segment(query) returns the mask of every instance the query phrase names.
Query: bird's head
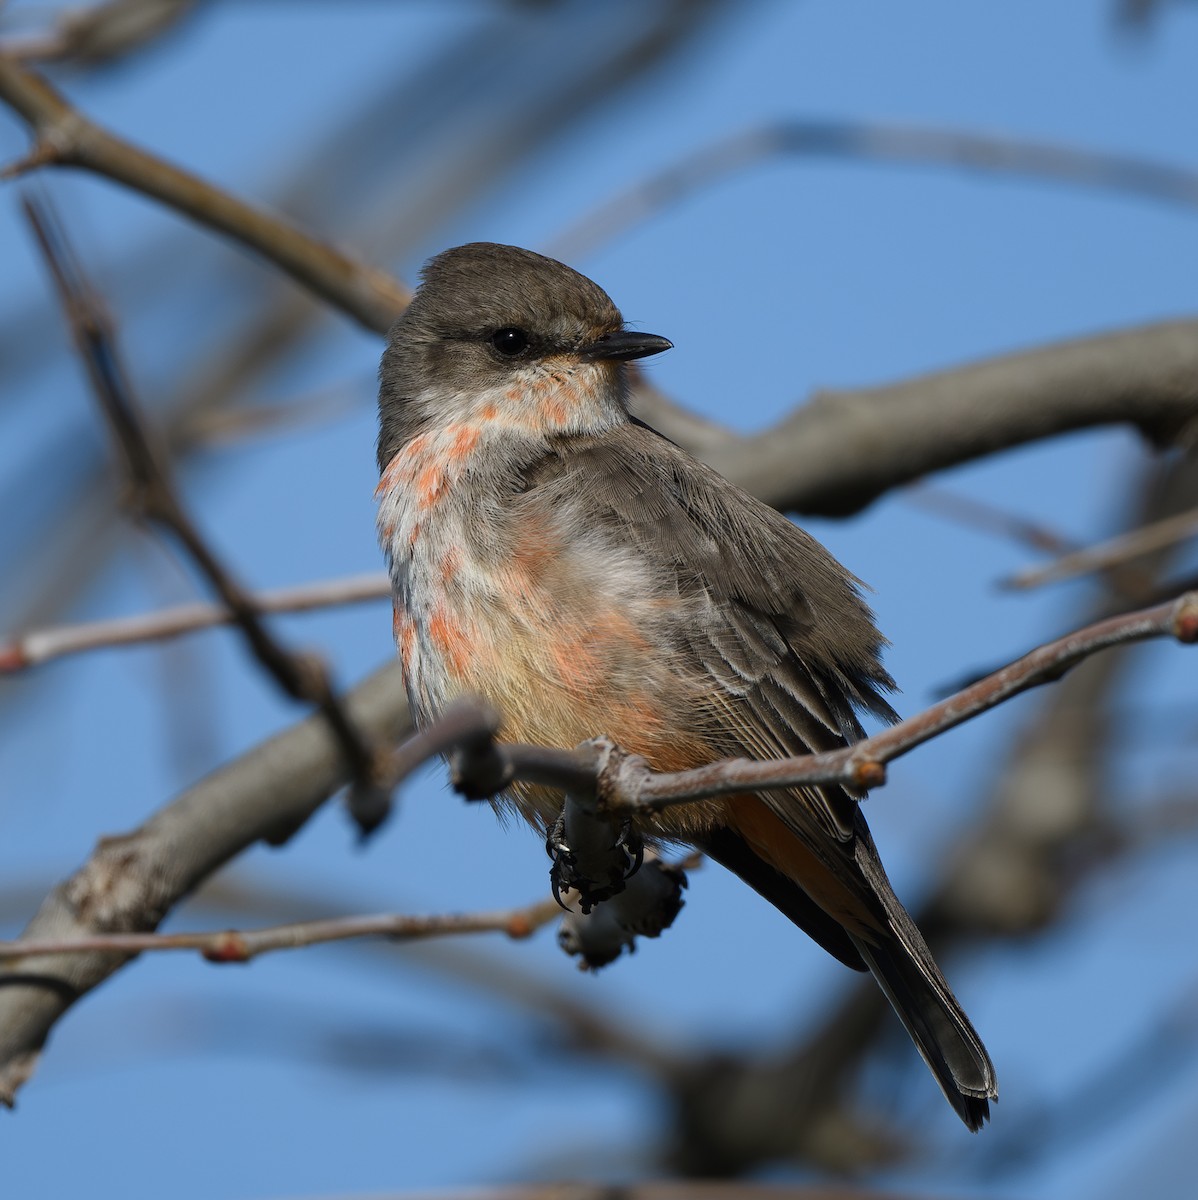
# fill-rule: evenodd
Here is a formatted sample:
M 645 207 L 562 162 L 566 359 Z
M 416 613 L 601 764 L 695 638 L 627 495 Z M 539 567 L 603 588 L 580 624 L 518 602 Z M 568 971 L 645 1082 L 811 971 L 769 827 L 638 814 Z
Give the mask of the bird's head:
M 525 249 L 490 243 L 472 243 L 445 251 L 426 264 L 417 294 L 391 331 L 380 369 L 380 470 L 412 436 L 452 422 L 496 419 L 533 430 L 542 421 L 575 433 L 626 417 L 623 363 L 671 348 L 666 338 L 627 330 L 619 310 L 599 285 L 561 263 Z

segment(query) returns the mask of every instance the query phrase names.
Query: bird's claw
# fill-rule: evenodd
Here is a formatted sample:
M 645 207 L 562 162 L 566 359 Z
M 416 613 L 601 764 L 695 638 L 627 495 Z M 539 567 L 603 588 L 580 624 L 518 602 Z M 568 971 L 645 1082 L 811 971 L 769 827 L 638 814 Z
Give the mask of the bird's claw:
M 588 914 L 593 906 L 622 892 L 628 879 L 640 869 L 644 859 L 644 841 L 626 818 L 612 841 L 610 824 L 604 821 L 605 835 L 600 842 L 576 828 L 575 832 L 582 836 L 566 839 L 567 816 L 564 808 L 546 835 L 546 850 L 552 861 L 550 876 L 552 894 L 559 905 L 568 911 L 569 907 L 562 898 L 562 892 L 570 890 L 578 894 L 581 912 Z

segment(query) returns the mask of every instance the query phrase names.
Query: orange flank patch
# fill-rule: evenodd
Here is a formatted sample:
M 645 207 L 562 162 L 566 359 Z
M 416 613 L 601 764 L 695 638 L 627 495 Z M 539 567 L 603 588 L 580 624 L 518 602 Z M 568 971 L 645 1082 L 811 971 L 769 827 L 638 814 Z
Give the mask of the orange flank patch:
M 471 658 L 472 639 L 464 627 L 456 622 L 441 608 L 433 613 L 429 622 L 428 633 L 429 639 L 443 657 L 447 666 L 451 672 L 459 676 L 464 675 Z
M 378 486 L 375 491 L 375 497 L 379 498 L 385 491 L 393 489 L 410 476 L 413 463 L 423 452 L 428 440 L 427 435 L 423 434 L 414 438 L 397 453 L 387 465 L 383 472 Z
M 650 651 L 650 644 L 625 614 L 616 609 L 605 609 L 567 627 L 558 625 L 544 642 L 553 674 L 563 690 L 577 698 L 579 723 L 588 727 L 585 737 L 601 731 L 609 734 L 628 750 L 645 756 L 657 770 L 679 770 L 708 761 L 710 754 L 692 730 L 672 727 L 667 711 L 647 675 L 649 669 L 638 670 L 638 660 Z M 629 689 L 628 678 L 637 679 L 637 686 Z
M 645 758 L 653 770 L 663 772 L 681 771 L 704 765 L 714 759 L 711 749 L 692 729 L 681 727 L 672 722 L 655 694 L 640 692 L 612 698 L 605 720 L 600 723 L 601 728 L 612 736 L 622 747 Z
M 559 637 L 549 642 L 548 647 L 556 676 L 569 691 L 577 693 L 593 693 L 604 677 L 604 664 L 592 638 L 585 633 L 575 638 Z
M 613 647 L 619 646 L 625 648 L 625 652 L 630 649 L 641 655 L 648 656 L 653 652 L 652 643 L 634 624 L 626 613 L 618 609 L 610 608 L 595 615 L 590 626 L 594 635 L 603 642 Z
M 393 520 L 387 522 L 382 529 L 382 535 L 385 540 L 389 541 L 393 538 L 395 531 L 395 523 Z
M 444 488 L 445 478 L 443 468 L 436 464 L 430 464 L 422 469 L 416 481 L 421 503 L 427 506 L 435 503 Z
M 483 421 L 493 421 L 497 419 L 499 414 L 498 407 L 492 402 L 487 402 L 479 409 L 478 414 L 479 419 Z
M 471 425 L 461 425 L 456 427 L 449 449 L 449 457 L 451 462 L 459 463 L 467 457 L 477 445 L 480 438 L 480 432 L 477 426 Z
M 462 555 L 460 549 L 456 546 L 450 546 L 443 555 L 439 565 L 439 572 L 442 583 L 447 583 L 457 574 L 461 567 Z
M 397 604 L 393 604 L 393 635 L 406 673 L 410 661 L 415 648 L 416 632 L 414 623 L 405 611 Z
M 413 523 L 408 535 L 408 540 L 409 548 L 414 549 L 419 538 L 421 530 L 420 522 L 413 522 Z
M 662 770 L 685 769 L 664 765 L 660 755 L 651 749 L 666 728 L 666 723 L 659 704 L 651 697 L 644 693 L 627 695 L 617 704 L 616 709 L 621 724 L 630 731 L 632 745 L 628 747 L 639 753 L 643 751 L 638 746 L 643 747 L 647 757 L 651 757 L 655 763 L 662 763 L 657 769 Z

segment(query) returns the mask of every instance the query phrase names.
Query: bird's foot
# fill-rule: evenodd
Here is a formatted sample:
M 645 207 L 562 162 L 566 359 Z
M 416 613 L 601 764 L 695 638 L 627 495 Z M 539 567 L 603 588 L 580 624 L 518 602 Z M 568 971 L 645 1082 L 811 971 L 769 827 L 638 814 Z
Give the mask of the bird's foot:
M 623 892 L 627 882 L 641 867 L 644 856 L 644 841 L 627 818 L 615 826 L 611 820 L 582 810 L 568 802 L 546 836 L 546 850 L 552 860 L 550 879 L 554 898 L 564 907 L 562 892 L 570 890 L 576 893 L 582 913 L 589 913 L 593 905 Z

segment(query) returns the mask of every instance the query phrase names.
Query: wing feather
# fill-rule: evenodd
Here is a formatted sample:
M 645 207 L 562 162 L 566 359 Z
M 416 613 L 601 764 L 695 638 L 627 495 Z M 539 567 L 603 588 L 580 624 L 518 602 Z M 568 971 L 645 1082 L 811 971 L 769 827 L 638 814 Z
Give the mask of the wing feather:
M 765 759 L 833 749 L 861 736 L 859 710 L 894 719 L 884 694 L 894 686 L 878 658 L 884 644 L 860 595 L 860 584 L 808 535 L 643 425 L 633 424 L 590 437 L 570 437 L 552 450 L 528 478 L 564 520 L 582 520 L 584 526 L 567 530 L 572 545 L 596 538 L 631 551 L 657 587 L 662 624 L 658 629 L 688 680 L 699 679 L 703 711 L 693 714 L 713 757 L 743 756 Z M 981 1126 L 997 1093 L 993 1065 L 914 924 L 893 893 L 855 798 L 841 788 L 810 788 L 748 796 L 728 810 L 726 822 L 696 840 L 845 963 L 873 971 L 953 1107 L 972 1130 Z
M 714 720 L 708 734 L 714 756 L 777 758 L 833 749 L 861 736 L 859 708 L 890 720 L 894 714 L 883 694 L 894 686 L 878 658 L 884 643 L 860 594 L 861 584 L 804 531 L 643 425 L 629 425 L 591 436 L 562 439 L 530 474 L 527 484 L 558 511 L 587 523 L 571 535 L 609 538 L 653 566 L 661 593 L 675 600 L 666 636 L 679 657 L 679 670 L 705 678 Z M 817 829 L 841 843 L 852 842 L 859 821 L 854 798 L 839 788 L 799 790 L 763 797 L 788 825 L 810 842 Z

